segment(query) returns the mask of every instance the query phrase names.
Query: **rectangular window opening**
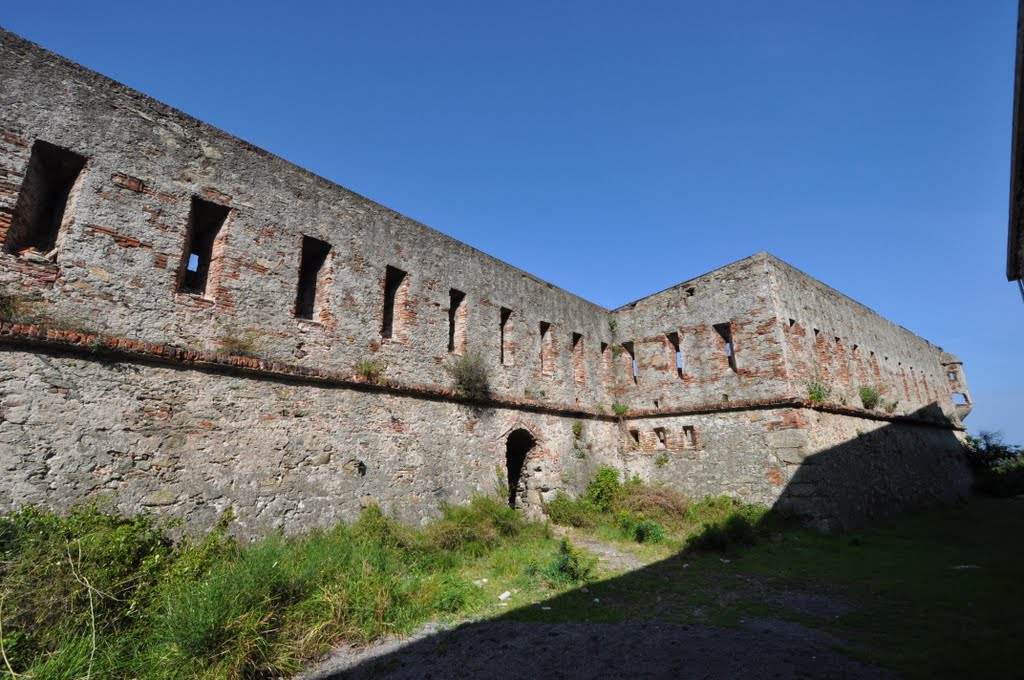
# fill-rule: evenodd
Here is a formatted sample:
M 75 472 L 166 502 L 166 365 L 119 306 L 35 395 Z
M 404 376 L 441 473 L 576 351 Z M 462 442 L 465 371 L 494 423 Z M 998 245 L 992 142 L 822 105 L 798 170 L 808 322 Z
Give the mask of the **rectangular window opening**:
M 948 378 L 950 381 L 954 381 L 958 378 L 956 378 L 956 373 L 952 371 L 948 373 Z
M 385 271 L 382 334 L 383 339 L 393 339 L 395 332 L 395 310 L 401 289 L 406 279 L 407 273 L 388 264 Z
M 629 364 L 629 370 L 634 384 L 638 384 L 638 364 L 635 353 L 635 348 L 633 342 L 623 342 L 621 346 L 626 353 Z
M 509 363 L 505 345 L 506 335 L 510 318 L 513 310 L 502 307 L 500 311 L 499 328 L 500 326 L 500 340 L 499 345 L 500 359 L 501 365 L 508 365 Z
M 36 140 L 32 147 L 29 162 L 6 236 L 4 251 L 15 255 L 32 248 L 45 255 L 54 250 L 74 186 L 86 163 L 86 157 L 41 140 Z
M 691 449 L 696 448 L 696 437 L 695 428 L 692 426 L 683 426 L 682 430 L 683 432 L 683 443 L 685 448 L 689 448 Z
M 965 394 L 957 392 L 953 392 L 952 395 L 952 400 L 954 404 L 959 405 L 966 405 L 970 403 L 969 400 Z
M 666 448 L 666 432 L 664 428 L 658 427 L 653 429 L 656 435 L 659 448 Z
M 574 372 L 574 382 L 578 385 L 584 385 L 586 380 L 584 356 L 584 344 L 582 334 L 574 332 L 571 337 L 571 350 Z
M 466 331 L 467 309 L 465 305 L 465 293 L 454 289 L 450 289 L 449 323 L 448 344 L 448 352 L 460 354 L 465 353 L 466 341 Z
M 184 264 L 179 292 L 203 295 L 207 293 L 210 268 L 213 257 L 214 246 L 220 232 L 230 213 L 230 208 L 194 197 L 193 196 L 187 230 Z
M 674 355 L 676 371 L 679 378 L 683 378 L 683 358 L 681 350 L 679 334 L 675 332 L 667 333 L 667 338 L 672 348 Z
M 640 443 L 640 435 L 638 430 L 634 429 L 630 429 L 629 432 L 633 444 L 638 446 Z
M 315 238 L 303 235 L 301 245 L 301 251 L 298 288 L 295 309 L 295 317 L 312 320 L 317 310 L 318 290 L 324 285 L 325 266 L 331 248 L 330 244 Z
M 729 367 L 733 372 L 737 372 L 737 368 L 732 334 L 731 327 L 731 323 L 714 324 L 714 329 L 722 339 L 725 345 L 725 352 Z
M 550 329 L 551 323 L 542 321 L 539 323 L 540 343 L 540 365 L 542 373 L 546 373 L 552 369 L 548 355 L 548 344 L 550 340 Z

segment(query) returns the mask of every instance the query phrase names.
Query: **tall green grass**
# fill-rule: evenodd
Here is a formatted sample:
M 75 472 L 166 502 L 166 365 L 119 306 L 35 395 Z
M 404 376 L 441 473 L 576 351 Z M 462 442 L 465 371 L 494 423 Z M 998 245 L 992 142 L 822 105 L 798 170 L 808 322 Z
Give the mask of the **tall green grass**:
M 491 497 L 476 497 L 466 506 L 445 505 L 440 518 L 422 529 L 405 526 L 371 506 L 354 524 L 297 537 L 271 536 L 248 546 L 239 545 L 229 537 L 230 517 L 207 535 L 170 541 L 169 528 L 146 514 L 127 518 L 111 508 L 94 504 L 76 508 L 64 515 L 29 507 L 0 516 L 0 620 L 3 657 L 0 674 L 20 674 L 38 680 L 65 678 L 262 678 L 290 673 L 340 640 L 369 640 L 390 632 L 405 632 L 436 615 L 471 611 L 481 605 L 482 591 L 462 575 L 465 564 L 522 539 L 547 538 L 545 526 L 526 523 L 519 514 Z
M 583 495 L 575 499 L 560 491 L 545 507 L 551 521 L 557 524 L 594 531 L 606 537 L 633 540 L 639 543 L 660 543 L 674 537 L 685 549 L 698 550 L 726 551 L 735 546 L 754 544 L 769 526 L 777 526 L 780 520 L 771 516 L 767 508 L 743 503 L 727 496 L 708 497 L 694 503 L 672 488 L 646 485 L 637 479 L 620 482 L 618 470 L 610 467 L 601 467 Z

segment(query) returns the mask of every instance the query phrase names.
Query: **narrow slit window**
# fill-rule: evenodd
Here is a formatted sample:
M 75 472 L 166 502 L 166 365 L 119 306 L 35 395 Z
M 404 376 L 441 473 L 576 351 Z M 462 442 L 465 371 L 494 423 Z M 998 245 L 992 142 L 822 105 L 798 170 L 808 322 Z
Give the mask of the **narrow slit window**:
M 448 349 L 449 353 L 464 354 L 467 340 L 466 336 L 467 308 L 465 304 L 465 293 L 451 288 L 450 293 L 449 320 Z
M 214 248 L 220 232 L 230 213 L 230 208 L 194 197 L 193 196 L 189 218 L 183 270 L 179 292 L 203 295 L 207 294 L 211 264 L 214 258 Z
M 406 272 L 388 265 L 385 272 L 382 335 L 383 339 L 392 339 L 395 335 L 396 326 L 395 322 L 396 316 L 396 307 L 400 306 L 402 293 L 407 276 Z
M 682 430 L 683 434 L 683 443 L 685 448 L 691 449 L 696 448 L 696 434 L 693 426 L 683 426 Z
M 724 323 L 720 324 L 715 324 L 714 328 L 724 342 L 725 349 L 725 353 L 730 370 L 737 373 L 737 368 L 734 344 L 731 327 L 731 323 Z
M 581 386 L 585 384 L 586 380 L 584 356 L 584 344 L 582 334 L 573 332 L 572 335 L 571 351 L 574 371 L 574 382 Z
M 956 373 L 952 371 L 948 373 L 948 378 L 951 382 L 956 380 Z
M 509 322 L 512 314 L 512 310 L 502 307 L 500 311 L 499 325 L 500 329 L 500 341 L 499 345 L 500 361 L 502 365 L 508 365 L 511 363 L 510 358 L 511 358 L 506 349 L 506 335 L 509 329 Z
M 635 348 L 633 342 L 623 342 L 622 347 L 626 354 L 628 365 L 628 369 L 634 384 L 638 384 L 638 364 L 635 353 Z
M 659 428 L 654 428 L 654 432 L 657 438 L 657 443 L 660 448 L 666 448 L 666 432 L 664 428 L 658 427 Z
M 323 302 L 324 293 L 321 289 L 326 286 L 326 264 L 331 248 L 330 244 L 315 238 L 304 235 L 302 238 L 298 288 L 295 309 L 296 318 L 313 319 L 318 310 L 318 302 Z
M 551 358 L 549 355 L 550 331 L 551 323 L 542 321 L 539 323 L 540 345 L 540 365 L 542 374 L 547 375 L 553 371 L 553 367 L 551 364 Z
M 680 342 L 679 334 L 675 332 L 666 334 L 674 355 L 674 357 L 676 372 L 679 378 L 683 378 L 683 359 Z
M 629 432 L 631 440 L 634 445 L 639 446 L 640 442 L 640 435 L 638 430 L 634 429 L 630 429 Z
M 85 166 L 86 158 L 75 153 L 38 139 L 32 146 L 29 162 L 6 236 L 4 250 L 8 253 L 17 254 L 28 249 L 34 249 L 44 254 L 54 250 L 76 182 Z

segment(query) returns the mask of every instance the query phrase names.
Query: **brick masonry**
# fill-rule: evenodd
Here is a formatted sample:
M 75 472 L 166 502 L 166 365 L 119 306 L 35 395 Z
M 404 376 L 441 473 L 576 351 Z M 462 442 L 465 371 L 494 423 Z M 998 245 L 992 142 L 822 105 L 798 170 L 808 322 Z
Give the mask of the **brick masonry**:
M 350 517 L 371 500 L 415 521 L 432 515 L 440 503 L 494 490 L 510 432 L 526 428 L 538 442 L 527 458 L 519 501 L 532 513 L 559 488 L 577 493 L 599 463 L 697 493 L 726 493 L 758 502 L 784 504 L 822 528 L 848 528 L 908 506 L 952 500 L 966 493 L 967 473 L 955 451 L 971 404 L 960 360 L 764 252 L 615 310 L 605 310 L 7 32 L 0 31 L 0 244 L 31 202 L 46 202 L 26 175 L 38 140 L 87 159 L 67 194 L 53 252 L 0 252 L 0 287 L 32 309 L 32 325 L 5 320 L 0 331 L 0 466 L 0 507 L 32 502 L 62 505 L 109 492 L 126 509 L 153 507 L 203 525 L 222 508 L 232 506 L 249 532 L 280 526 L 290 531 Z M 197 201 L 227 214 L 210 244 L 205 291 L 183 291 Z M 315 285 L 315 312 L 309 320 L 295 315 L 303 236 L 331 246 Z M 445 364 L 467 353 L 480 353 L 492 375 L 490 395 L 468 398 L 452 390 Z M 392 333 L 384 337 L 387 267 L 407 273 L 394 294 Z M 856 390 L 867 383 L 879 387 L 892 413 L 861 409 Z M 805 401 L 811 380 L 830 384 L 834 403 L 821 405 Z M 378 385 L 358 377 L 357 365 L 369 360 L 385 367 Z M 241 340 L 254 358 L 229 355 Z M 625 419 L 612 416 L 612 404 L 629 405 Z M 583 442 L 571 434 L 576 421 L 585 423 Z M 452 314 L 452 290 L 465 294 Z

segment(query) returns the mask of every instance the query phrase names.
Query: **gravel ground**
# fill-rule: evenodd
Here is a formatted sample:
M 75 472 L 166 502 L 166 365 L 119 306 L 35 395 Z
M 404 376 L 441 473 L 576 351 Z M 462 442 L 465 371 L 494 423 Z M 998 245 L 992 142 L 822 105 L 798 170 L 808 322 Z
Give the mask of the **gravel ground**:
M 466 624 L 449 630 L 439 630 L 436 625 L 428 625 L 406 640 L 389 639 L 367 647 L 340 649 L 317 670 L 302 676 L 302 680 L 340 680 L 344 678 L 417 679 L 478 678 L 511 679 L 538 678 L 569 679 L 672 678 L 894 678 L 891 673 L 849 658 L 832 648 L 841 642 L 827 634 L 790 622 L 772 619 L 750 621 L 744 630 L 663 623 L 575 624 L 536 624 L 496 620 Z

